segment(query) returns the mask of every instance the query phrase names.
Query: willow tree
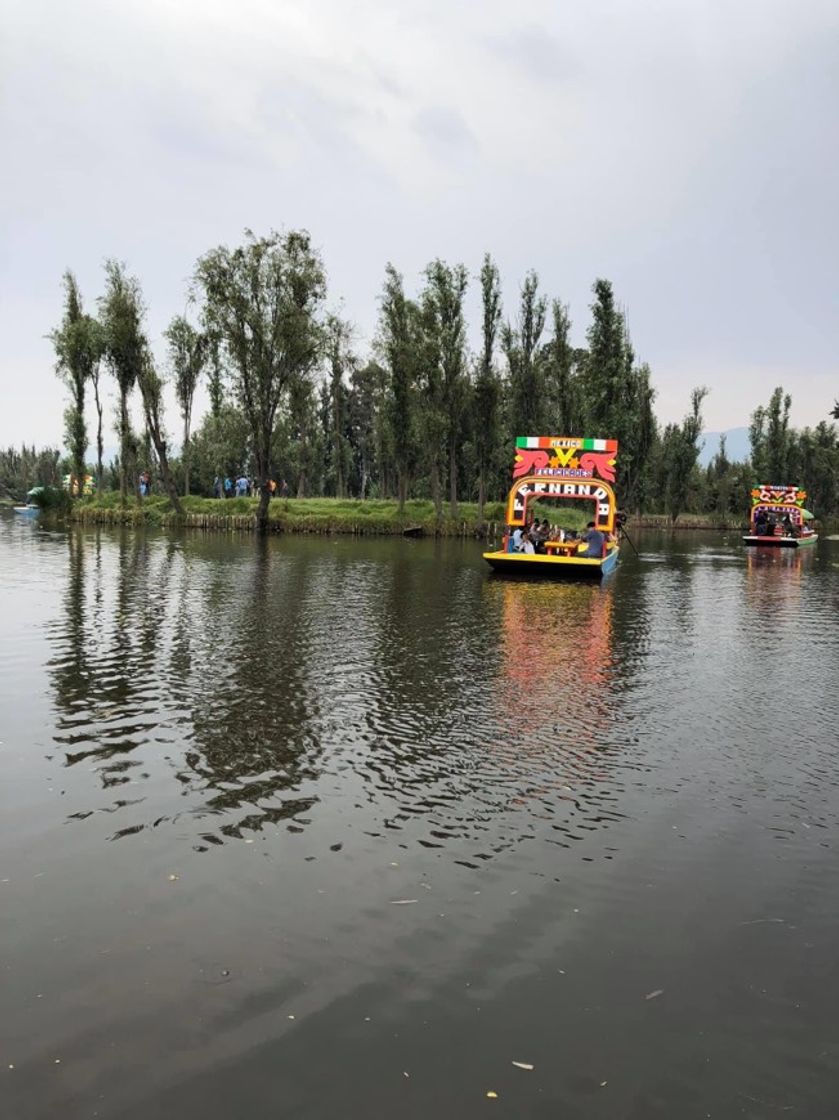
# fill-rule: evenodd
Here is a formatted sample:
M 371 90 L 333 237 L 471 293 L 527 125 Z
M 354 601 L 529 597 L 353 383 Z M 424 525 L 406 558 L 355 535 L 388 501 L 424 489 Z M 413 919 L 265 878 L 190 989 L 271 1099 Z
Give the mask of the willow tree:
M 165 486 L 176 512 L 181 515 L 182 510 L 169 466 L 165 436 L 161 416 L 161 396 L 162 382 L 154 367 L 143 325 L 145 309 L 138 279 L 127 274 L 124 264 L 109 259 L 105 264 L 106 280 L 105 292 L 100 300 L 100 317 L 104 334 L 105 356 L 120 390 L 119 434 L 121 443 L 120 460 L 120 490 L 123 504 L 127 496 L 127 475 L 130 466 L 133 471 L 133 440 L 128 412 L 128 396 L 136 384 L 140 389 L 147 431 L 154 447 Z
M 478 487 L 479 521 L 483 521 L 487 481 L 498 439 L 498 426 L 500 394 L 500 385 L 494 363 L 494 354 L 502 313 L 502 309 L 499 271 L 488 252 L 484 257 L 480 273 L 482 308 L 481 350 L 472 399 L 472 422 L 478 474 Z
M 85 461 L 88 443 L 85 415 L 86 388 L 88 381 L 94 381 L 98 407 L 98 369 L 102 348 L 102 335 L 97 321 L 83 312 L 82 301 L 75 275 L 68 269 L 63 278 L 65 296 L 63 317 L 59 328 L 50 335 L 56 355 L 56 370 L 70 391 L 70 403 L 64 414 L 66 441 L 72 463 L 72 471 L 78 494 L 82 495 L 86 471 Z M 98 444 L 101 448 L 101 409 Z
M 321 350 L 322 332 L 318 316 L 327 290 L 322 262 L 305 230 L 258 237 L 246 230 L 244 245 L 232 250 L 222 245 L 203 256 L 196 265 L 195 282 L 204 299 L 203 314 L 205 327 L 217 337 L 223 358 L 231 373 L 243 409 L 251 429 L 255 462 L 260 488 L 257 527 L 260 532 L 266 531 L 270 496 L 268 482 L 272 472 L 272 444 L 282 398 L 294 381 L 312 377 Z
M 188 496 L 190 492 L 191 422 L 194 395 L 199 379 L 207 361 L 208 345 L 206 336 L 195 330 L 183 316 L 176 316 L 164 333 L 168 343 L 169 357 L 174 377 L 174 386 L 183 424 L 182 456 L 184 479 L 184 493 Z

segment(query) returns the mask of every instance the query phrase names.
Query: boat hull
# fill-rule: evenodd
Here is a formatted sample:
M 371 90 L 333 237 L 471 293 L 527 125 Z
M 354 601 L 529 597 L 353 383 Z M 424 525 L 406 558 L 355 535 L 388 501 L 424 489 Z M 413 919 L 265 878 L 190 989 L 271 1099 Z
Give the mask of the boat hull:
M 810 546 L 818 540 L 818 533 L 799 538 L 788 537 L 761 536 L 750 534 L 743 537 L 743 541 L 747 546 L 777 548 L 794 548 Z
M 40 508 L 36 506 L 13 506 L 14 513 L 24 517 L 34 517 L 38 515 L 40 511 Z
M 613 548 L 601 559 L 582 556 L 559 557 L 537 554 L 510 553 L 502 551 L 484 552 L 483 557 L 494 570 L 503 573 L 542 578 L 592 578 L 599 579 L 616 568 L 618 560 L 619 548 Z

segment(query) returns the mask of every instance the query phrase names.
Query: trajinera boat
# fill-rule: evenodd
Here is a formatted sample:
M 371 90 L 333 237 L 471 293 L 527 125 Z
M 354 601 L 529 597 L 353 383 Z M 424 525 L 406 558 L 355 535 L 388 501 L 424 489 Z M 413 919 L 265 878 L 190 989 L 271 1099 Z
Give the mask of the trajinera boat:
M 615 569 L 620 551 L 615 536 L 617 504 L 613 487 L 618 446 L 617 440 L 547 436 L 519 436 L 516 440 L 513 481 L 507 500 L 506 515 L 507 532 L 501 549 L 483 553 L 483 558 L 497 571 L 546 577 L 589 576 L 598 578 Z M 522 531 L 529 523 L 528 505 L 546 500 L 583 503 L 590 509 L 589 540 L 549 540 L 539 543 L 543 551 L 516 551 L 515 543 L 516 530 Z M 597 556 L 589 548 L 597 548 Z
M 750 546 L 795 548 L 813 544 L 818 540 L 818 535 L 807 524 L 813 519 L 813 514 L 803 506 L 807 493 L 794 486 L 761 485 L 751 491 L 751 505 L 749 532 L 742 538 L 746 545 Z

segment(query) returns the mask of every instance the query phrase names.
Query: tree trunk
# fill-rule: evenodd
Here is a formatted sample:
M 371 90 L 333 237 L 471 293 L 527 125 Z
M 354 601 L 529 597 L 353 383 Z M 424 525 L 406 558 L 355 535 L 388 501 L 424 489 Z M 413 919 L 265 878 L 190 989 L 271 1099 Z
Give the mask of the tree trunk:
M 184 434 L 182 454 L 184 469 L 184 492 L 185 496 L 189 496 L 190 492 L 190 447 L 189 443 L 190 437 L 190 423 L 188 417 L 184 423 Z
M 256 516 L 256 530 L 261 535 L 266 534 L 268 529 L 268 514 L 270 499 L 270 492 L 268 486 L 267 472 L 260 469 L 260 493 Z
M 432 498 L 435 508 L 436 516 L 438 520 L 442 520 L 442 499 L 439 472 L 439 468 L 436 455 L 431 464 L 430 478 Z
M 163 440 L 160 431 L 150 429 L 150 433 L 155 449 L 166 489 L 175 512 L 179 517 L 183 516 L 183 510 L 172 473 L 168 461 L 165 440 Z
M 400 515 L 404 514 L 404 509 L 406 500 L 407 482 L 407 477 L 404 468 L 400 468 L 398 472 L 398 512 Z
M 127 472 L 128 466 L 127 462 L 128 454 L 128 425 L 127 402 L 125 391 L 121 391 L 120 398 L 120 413 L 119 417 L 120 437 L 120 501 L 122 506 L 126 506 L 127 496 Z
M 484 510 L 486 499 L 486 488 L 484 468 L 482 466 L 479 471 L 478 488 L 478 518 L 480 524 L 484 519 Z
M 103 476 L 103 451 L 102 418 L 103 412 L 98 389 L 98 373 L 93 382 L 95 403 L 97 411 L 98 420 L 97 435 L 97 463 L 96 494 L 98 495 L 101 491 Z
M 169 465 L 165 442 L 160 426 L 156 406 L 147 400 L 141 384 L 147 431 L 155 450 L 164 484 L 170 499 L 173 508 L 178 517 L 182 517 L 184 512 L 177 492 L 177 488 Z
M 451 437 L 449 447 L 449 465 L 450 487 L 450 515 L 455 521 L 458 517 L 457 474 L 457 448 L 456 439 Z

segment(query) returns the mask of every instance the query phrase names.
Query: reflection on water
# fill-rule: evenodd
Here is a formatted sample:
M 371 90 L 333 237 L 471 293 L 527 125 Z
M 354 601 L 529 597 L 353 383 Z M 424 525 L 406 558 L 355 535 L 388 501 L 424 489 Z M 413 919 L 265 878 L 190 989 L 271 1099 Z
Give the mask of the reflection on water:
M 0 837 L 2 844 L 0 955 L 7 1012 L 0 1031 L 9 1117 L 41 1120 L 62 1114 L 218 1120 L 232 1116 L 485 1116 L 488 1089 L 511 1115 L 645 1118 L 831 1113 L 839 1062 L 829 1043 L 835 1011 L 825 976 L 833 968 L 839 763 L 836 756 L 839 550 L 743 551 L 736 536 L 645 536 L 604 584 L 510 581 L 490 576 L 473 542 L 358 541 L 47 530 L 0 519 Z
M 408 830 L 427 847 L 443 847 L 447 839 L 474 840 L 479 847 L 459 862 L 490 858 L 534 828 L 521 814 L 573 816 L 585 802 L 590 823 L 606 824 L 610 797 L 609 786 L 608 753 L 619 746 L 611 691 L 627 684 L 613 653 L 614 586 L 533 584 L 492 580 L 437 555 L 404 549 L 388 565 L 354 558 L 345 548 L 317 560 L 281 551 L 267 540 L 231 561 L 205 538 L 151 541 L 126 531 L 103 547 L 102 537 L 73 532 L 67 538 L 69 580 L 61 616 L 50 629 L 50 669 L 58 712 L 55 737 L 69 766 L 84 766 L 108 793 L 69 813 L 78 822 L 99 811 L 113 814 L 111 840 L 168 825 L 191 830 L 196 851 L 281 823 L 290 831 L 304 830 L 320 797 L 359 783 L 370 829 Z M 503 839 L 487 847 L 478 820 L 488 812 L 513 814 Z

